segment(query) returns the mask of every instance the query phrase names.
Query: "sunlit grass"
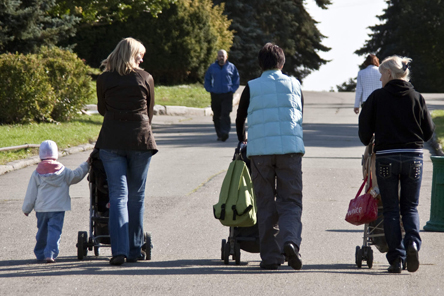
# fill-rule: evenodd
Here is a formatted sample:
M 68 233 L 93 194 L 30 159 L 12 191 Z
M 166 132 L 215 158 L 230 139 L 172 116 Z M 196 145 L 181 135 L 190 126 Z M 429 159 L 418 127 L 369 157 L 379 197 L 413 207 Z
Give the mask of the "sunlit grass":
M 56 124 L 48 123 L 21 125 L 6 125 L 0 126 L 0 147 L 6 147 L 17 146 L 27 144 L 40 144 L 42 141 L 50 139 L 56 142 L 60 150 L 78 145 L 96 141 L 98 135 L 103 121 L 103 117 L 99 115 L 82 115 L 69 122 Z M 38 155 L 38 148 L 23 149 L 10 151 L 0 151 L 0 164 L 4 164 L 11 161 L 26 158 L 34 155 Z
M 207 92 L 201 84 L 194 84 L 190 85 L 168 86 L 159 86 L 155 87 L 155 104 L 158 105 L 181 106 L 193 107 L 202 108 L 209 107 L 211 102 L 210 94 Z
M 437 137 L 440 144 L 443 145 L 444 145 L 444 110 L 435 110 L 431 112 L 432 117 L 435 124 L 435 133 Z

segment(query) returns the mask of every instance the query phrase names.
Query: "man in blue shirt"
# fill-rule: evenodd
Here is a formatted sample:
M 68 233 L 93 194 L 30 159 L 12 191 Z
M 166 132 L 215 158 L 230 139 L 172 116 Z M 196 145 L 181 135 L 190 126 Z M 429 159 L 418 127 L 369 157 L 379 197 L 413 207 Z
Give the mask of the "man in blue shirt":
M 218 141 L 225 141 L 228 139 L 231 126 L 230 113 L 232 109 L 233 93 L 238 89 L 240 82 L 238 70 L 234 65 L 227 60 L 228 55 L 224 49 L 218 51 L 217 59 L 208 69 L 205 75 L 204 87 L 211 95 L 211 106 L 213 113 L 213 120 L 218 139 Z

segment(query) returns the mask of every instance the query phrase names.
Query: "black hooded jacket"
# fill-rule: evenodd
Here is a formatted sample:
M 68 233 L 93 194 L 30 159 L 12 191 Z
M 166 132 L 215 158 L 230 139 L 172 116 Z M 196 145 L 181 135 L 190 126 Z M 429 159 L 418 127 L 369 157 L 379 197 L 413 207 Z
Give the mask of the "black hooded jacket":
M 369 144 L 374 133 L 375 135 L 375 151 L 398 149 L 418 149 L 423 148 L 424 141 L 428 141 L 432 137 L 435 127 L 422 95 L 414 90 L 412 84 L 403 80 L 395 79 L 388 82 L 383 88 L 375 90 L 368 98 L 363 107 L 359 117 L 359 135 L 361 142 L 365 145 Z

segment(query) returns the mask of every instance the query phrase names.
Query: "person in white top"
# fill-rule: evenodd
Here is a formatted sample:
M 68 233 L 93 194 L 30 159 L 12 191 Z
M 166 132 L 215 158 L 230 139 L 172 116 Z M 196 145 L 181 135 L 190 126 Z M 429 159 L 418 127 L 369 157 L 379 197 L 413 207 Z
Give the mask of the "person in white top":
M 358 72 L 356 89 L 355 98 L 354 112 L 359 115 L 359 110 L 362 104 L 366 101 L 368 97 L 373 91 L 382 87 L 380 79 L 381 75 L 379 71 L 379 59 L 375 55 L 371 54 L 367 56 L 363 66 L 366 67 Z
M 89 159 L 74 170 L 67 168 L 57 160 L 58 156 L 58 151 L 57 144 L 53 141 L 47 140 L 40 143 L 39 156 L 41 161 L 31 176 L 22 208 L 23 213 L 27 216 L 34 209 L 36 213 L 38 231 L 36 237 L 37 242 L 34 250 L 37 260 L 46 260 L 47 263 L 54 263 L 59 253 L 59 245 L 64 221 L 65 211 L 71 210 L 71 200 L 69 194 L 69 185 L 80 182 L 88 172 L 89 166 Z

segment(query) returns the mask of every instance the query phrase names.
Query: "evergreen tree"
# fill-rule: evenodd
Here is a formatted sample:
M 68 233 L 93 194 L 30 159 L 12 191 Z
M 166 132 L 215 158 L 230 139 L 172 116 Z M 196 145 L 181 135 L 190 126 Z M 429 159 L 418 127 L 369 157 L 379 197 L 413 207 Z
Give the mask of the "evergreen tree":
M 393 55 L 407 56 L 412 58 L 411 69 L 411 82 L 419 92 L 444 92 L 444 78 L 442 75 L 444 68 L 444 26 L 442 25 L 444 21 L 444 0 L 387 0 L 388 6 L 382 15 L 378 17 L 383 23 L 369 28 L 374 32 L 368 36 L 372 37 L 367 41 L 363 47 L 355 52 L 359 55 L 364 55 L 370 53 L 374 53 L 379 57 L 381 61 L 386 57 Z
M 274 42 L 284 50 L 286 61 L 283 72 L 296 77 L 301 81 L 314 70 L 318 70 L 327 61 L 319 57 L 318 51 L 328 51 L 329 47 L 322 46 L 321 41 L 324 37 L 316 27 L 316 23 L 306 11 L 302 0 L 242 0 L 230 1 L 214 0 L 215 3 L 225 2 L 225 11 L 229 19 L 232 19 L 231 29 L 235 31 L 234 43 L 229 53 L 229 60 L 236 65 L 240 73 L 242 84 L 260 75 L 260 70 L 257 61 L 257 56 L 259 51 L 266 42 Z M 331 0 L 315 0 L 318 6 L 325 9 Z
M 9 52 L 15 52 L 26 53 L 35 52 L 40 46 L 45 45 L 51 46 L 56 44 L 61 40 L 73 35 L 75 32 L 74 26 L 78 20 L 76 17 L 69 15 L 51 16 L 50 11 L 55 5 L 55 0 L 2 0 L 0 3 L 0 53 Z

